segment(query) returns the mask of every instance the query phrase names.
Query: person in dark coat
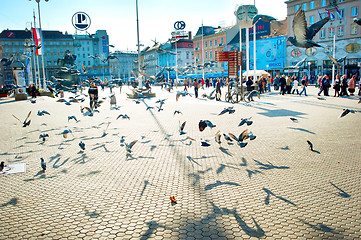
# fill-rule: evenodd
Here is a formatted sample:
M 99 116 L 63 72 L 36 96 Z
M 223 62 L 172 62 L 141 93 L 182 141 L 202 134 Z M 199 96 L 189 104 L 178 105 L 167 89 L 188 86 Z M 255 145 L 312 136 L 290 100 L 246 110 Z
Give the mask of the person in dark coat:
M 253 90 L 253 86 L 252 88 L 253 83 L 252 79 L 249 77 L 247 81 L 246 80 L 247 91 L 250 92 Z
M 341 89 L 340 96 L 348 96 L 347 89 L 348 85 L 347 76 L 345 75 L 341 77 Z
M 280 94 L 284 95 L 286 91 L 286 82 L 285 75 L 282 75 L 280 79 L 279 80 L 280 90 Z
M 218 102 L 221 98 L 221 84 L 219 79 L 218 78 L 216 85 L 216 99 Z
M 96 85 L 94 84 L 92 84 L 88 91 L 90 100 L 90 107 L 93 111 L 94 106 L 96 109 L 96 104 L 95 104 L 98 99 L 98 89 Z
M 339 76 L 340 75 L 337 75 L 335 80 L 334 85 L 333 87 L 335 91 L 334 96 L 335 97 L 339 97 L 340 95 L 341 82 Z
M 195 97 L 198 98 L 198 90 L 200 86 L 197 80 L 195 79 L 193 82 L 194 89 L 195 93 Z
M 35 85 L 36 84 L 33 84 L 30 91 L 31 93 L 32 98 L 36 98 L 37 89 Z
M 320 92 L 319 90 L 318 95 L 319 97 L 322 91 L 323 91 L 324 95 L 325 96 L 329 96 L 328 94 L 328 90 L 330 86 L 329 79 L 327 75 L 324 75 L 324 76 L 321 80 Z

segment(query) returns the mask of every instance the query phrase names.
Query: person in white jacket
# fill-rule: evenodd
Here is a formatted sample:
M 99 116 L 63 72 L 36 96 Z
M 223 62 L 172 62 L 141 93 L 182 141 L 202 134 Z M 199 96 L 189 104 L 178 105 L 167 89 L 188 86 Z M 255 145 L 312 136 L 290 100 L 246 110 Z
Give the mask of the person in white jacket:
M 299 94 L 298 87 L 299 83 L 296 77 L 293 81 L 292 95 L 293 93 L 294 95 L 295 90 L 297 93 L 298 94 Z

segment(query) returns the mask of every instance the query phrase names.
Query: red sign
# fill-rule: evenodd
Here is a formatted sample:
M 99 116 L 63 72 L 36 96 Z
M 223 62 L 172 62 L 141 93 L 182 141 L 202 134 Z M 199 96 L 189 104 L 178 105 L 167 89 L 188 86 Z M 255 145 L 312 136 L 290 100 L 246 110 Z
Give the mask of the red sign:
M 7 32 L 7 37 L 11 38 L 14 37 L 14 33 L 13 32 L 9 32 L 8 34 Z
M 216 53 L 215 57 L 216 61 L 220 62 L 227 61 L 228 61 L 228 53 L 230 52 L 220 52 L 216 51 Z

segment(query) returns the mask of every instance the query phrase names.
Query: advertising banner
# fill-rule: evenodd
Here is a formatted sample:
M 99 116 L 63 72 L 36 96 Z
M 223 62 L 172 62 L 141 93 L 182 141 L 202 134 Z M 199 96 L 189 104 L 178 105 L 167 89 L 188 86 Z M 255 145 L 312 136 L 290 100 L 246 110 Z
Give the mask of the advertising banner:
M 256 41 L 256 68 L 259 70 L 265 70 L 280 69 L 284 68 L 285 64 L 285 58 L 287 41 L 286 36 L 280 36 L 282 37 L 277 37 L 259 40 Z M 253 53 L 253 40 L 250 44 L 250 68 L 253 69 L 254 62 Z

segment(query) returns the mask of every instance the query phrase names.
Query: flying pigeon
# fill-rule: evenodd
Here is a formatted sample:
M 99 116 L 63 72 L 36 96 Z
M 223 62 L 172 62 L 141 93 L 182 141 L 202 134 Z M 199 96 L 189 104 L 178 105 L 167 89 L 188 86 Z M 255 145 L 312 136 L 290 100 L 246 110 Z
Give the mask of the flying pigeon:
M 210 143 L 209 145 L 208 140 L 202 140 L 201 138 L 201 146 L 206 147 L 210 146 Z
M 214 90 L 210 93 L 209 97 L 208 95 L 204 93 L 202 96 L 203 98 L 207 98 L 211 100 L 212 100 L 216 97 L 214 96 L 215 90 Z
M 65 129 L 62 133 L 64 138 L 67 138 L 67 136 L 70 132 L 71 133 L 73 132 L 69 129 Z
M 130 121 L 130 117 L 126 114 L 121 114 L 117 117 L 116 121 L 117 120 L 120 118 L 125 119 L 129 119 Z
M 39 109 L 37 115 L 40 116 L 46 115 L 44 114 L 50 115 L 50 113 L 45 110 L 40 111 Z
M 149 106 L 145 109 L 148 110 L 153 109 L 155 107 Z
M 228 112 L 230 114 L 234 113 L 236 111 L 232 108 L 234 107 L 227 107 L 229 108 L 224 108 L 224 110 L 220 111 L 222 112 L 217 115 L 222 115 Z
M 252 101 L 254 101 L 253 98 L 255 96 L 259 97 L 257 98 L 260 99 L 260 93 L 258 91 L 254 90 L 252 91 L 248 94 L 247 99 L 249 102 Z
M 77 122 L 78 122 L 77 118 L 74 116 L 68 116 L 68 122 L 72 119 L 73 119 Z
M 297 69 L 298 69 L 303 65 L 307 58 L 306 56 L 305 58 L 304 58 L 296 63 L 296 64 L 292 66 L 288 66 L 288 68 Z
M 265 22 L 269 22 L 277 20 L 274 17 L 266 15 L 265 15 L 258 14 L 256 15 L 252 18 L 252 25 L 253 25 L 259 21 L 260 20 L 264 21 Z
M 131 153 L 131 149 L 138 140 L 135 140 L 130 143 L 129 144 L 125 143 L 125 146 L 128 153 Z
M 124 144 L 125 139 L 123 138 L 126 136 L 121 136 L 120 143 L 121 145 L 125 145 Z
M 50 136 L 47 134 L 40 134 L 39 139 L 42 139 L 43 142 L 45 142 L 47 136 L 48 137 Z
M 351 109 L 343 109 L 343 111 L 339 117 L 340 118 L 345 116 L 350 113 L 355 113 L 355 111 Z
M 158 110 L 158 112 L 159 112 L 165 109 L 161 108 L 161 106 L 159 107 L 160 106 L 156 106 Z
M 36 102 L 36 100 L 34 99 L 29 99 L 32 104 L 35 104 Z
M 251 139 L 249 140 L 254 140 L 256 137 L 250 130 L 247 134 L 247 137 Z
M 39 158 L 41 159 L 41 167 L 43 171 L 44 173 L 46 169 L 46 163 L 43 158 Z
M 330 19 L 330 17 L 327 17 L 313 24 L 307 28 L 307 23 L 305 18 L 305 14 L 301 7 L 299 8 L 293 20 L 293 26 L 294 37 L 289 37 L 288 39 L 294 46 L 299 47 L 305 48 L 318 47 L 322 47 L 318 44 L 311 40 L 317 33 Z
M 215 134 L 215 140 L 220 146 L 221 144 L 221 137 L 220 130 L 216 132 L 218 133 Z
M 186 122 L 186 121 L 181 124 L 183 125 L 180 125 L 179 129 L 180 135 L 181 135 L 185 134 L 184 129 Z
M 353 19 L 356 24 L 361 25 L 361 18 L 355 18 Z
M 85 143 L 83 143 L 82 140 L 79 144 L 80 148 L 84 151 L 85 151 Z
M 247 118 L 241 118 L 241 121 L 238 126 L 243 126 L 241 125 L 247 124 L 248 126 L 253 124 L 253 121 L 249 119 L 251 119 L 251 117 Z
M 175 110 L 174 112 L 174 116 L 176 114 L 183 114 L 183 113 L 177 110 Z
M 178 101 L 180 96 L 183 96 L 184 97 L 188 95 L 191 96 L 191 94 L 186 91 L 178 91 L 176 94 L 176 101 Z
M 307 139 L 308 146 L 309 144 L 309 148 L 312 152 L 313 150 L 313 144 L 308 140 Z
M 23 127 L 26 127 L 30 125 L 31 121 L 32 120 L 28 120 L 29 116 L 30 118 L 31 112 L 32 111 L 30 111 L 27 116 L 23 123 Z M 12 115 L 13 117 L 17 119 L 17 120 L 21 122 L 19 118 L 18 118 L 14 115 Z

